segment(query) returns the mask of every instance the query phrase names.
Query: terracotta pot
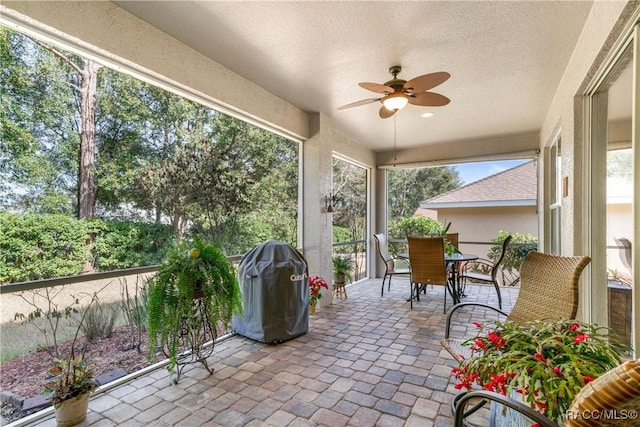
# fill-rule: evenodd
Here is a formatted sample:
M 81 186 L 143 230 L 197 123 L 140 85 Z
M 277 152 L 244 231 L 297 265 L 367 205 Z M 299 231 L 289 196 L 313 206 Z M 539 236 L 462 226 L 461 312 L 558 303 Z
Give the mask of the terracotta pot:
M 315 302 L 310 303 L 309 308 L 309 313 L 310 315 L 314 315 L 316 313 L 317 301 L 313 301 Z
M 80 423 L 86 418 L 88 409 L 89 397 L 89 393 L 64 401 L 61 407 L 60 407 L 55 410 L 57 426 L 60 427 L 69 427 Z

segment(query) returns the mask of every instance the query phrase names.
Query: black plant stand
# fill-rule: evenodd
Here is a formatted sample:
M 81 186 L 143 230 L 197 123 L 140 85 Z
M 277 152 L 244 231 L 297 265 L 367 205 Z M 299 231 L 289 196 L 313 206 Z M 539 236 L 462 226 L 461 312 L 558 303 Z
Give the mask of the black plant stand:
M 208 298 L 197 298 L 193 300 L 193 309 L 190 316 L 183 318 L 179 334 L 176 338 L 180 347 L 185 351 L 179 355 L 176 362 L 176 372 L 173 379 L 174 384 L 177 384 L 180 379 L 183 370 L 185 366 L 198 362 L 202 364 L 211 376 L 214 370 L 208 366 L 207 358 L 212 355 L 214 348 L 214 344 L 217 337 L 217 326 L 213 325 L 207 309 L 209 302 Z M 169 357 L 166 347 L 163 351 L 165 356 Z M 170 341 L 175 337 L 169 337 Z

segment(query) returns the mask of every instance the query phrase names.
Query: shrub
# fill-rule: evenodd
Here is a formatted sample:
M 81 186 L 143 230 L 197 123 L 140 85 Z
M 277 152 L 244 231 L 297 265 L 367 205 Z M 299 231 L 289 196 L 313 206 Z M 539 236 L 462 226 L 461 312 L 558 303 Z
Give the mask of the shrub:
M 97 270 L 102 271 L 160 264 L 166 257 L 167 249 L 172 246 L 175 240 L 172 228 L 166 225 L 154 223 L 149 224 L 130 221 L 107 221 L 95 219 L 90 222 L 89 231 L 95 236 L 93 248 L 94 266 Z
M 119 303 L 102 303 L 95 296 L 95 302 L 87 308 L 84 317 L 84 321 L 79 325 L 86 338 L 90 341 L 110 337 L 113 331 L 114 325 L 120 310 L 120 306 Z
M 0 283 L 18 282 L 65 276 L 78 274 L 82 269 L 87 259 L 86 242 L 88 238 L 87 229 L 87 223 L 64 215 L 44 215 L 30 214 L 20 215 L 4 212 L 0 212 L 0 276 Z
M 392 223 L 389 227 L 389 233 L 391 238 L 405 239 L 408 236 L 421 236 L 425 237 L 430 236 L 441 236 L 445 228 L 441 223 L 434 219 L 419 215 L 415 215 L 409 218 L 404 218 L 398 221 Z
M 492 246 L 488 254 L 489 258 L 494 261 L 498 259 L 502 250 L 502 243 L 509 234 L 513 237 L 509 245 L 506 250 L 504 258 L 501 265 L 502 269 L 510 273 L 514 271 L 519 271 L 520 266 L 525 257 L 529 252 L 537 250 L 538 246 L 538 238 L 529 234 L 517 233 L 509 233 L 508 231 L 500 230 L 498 236 L 490 240 L 497 245 Z

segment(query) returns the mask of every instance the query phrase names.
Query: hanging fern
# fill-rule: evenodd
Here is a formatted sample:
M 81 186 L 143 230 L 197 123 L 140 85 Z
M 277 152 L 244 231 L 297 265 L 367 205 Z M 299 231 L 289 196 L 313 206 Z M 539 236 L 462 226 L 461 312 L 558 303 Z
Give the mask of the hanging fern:
M 185 349 L 180 348 L 180 329 L 186 326 L 190 331 L 197 330 L 202 325 L 203 319 L 195 310 L 194 300 L 200 300 L 204 303 L 214 331 L 220 325 L 228 328 L 233 315 L 242 314 L 242 298 L 234 270 L 218 246 L 208 244 L 198 235 L 194 235 L 192 244 L 182 243 L 169 252 L 168 260 L 162 265 L 156 275 L 148 281 L 148 356 L 150 360 L 155 360 L 158 346 L 165 349 L 170 360 L 168 370 L 173 373 L 180 353 Z

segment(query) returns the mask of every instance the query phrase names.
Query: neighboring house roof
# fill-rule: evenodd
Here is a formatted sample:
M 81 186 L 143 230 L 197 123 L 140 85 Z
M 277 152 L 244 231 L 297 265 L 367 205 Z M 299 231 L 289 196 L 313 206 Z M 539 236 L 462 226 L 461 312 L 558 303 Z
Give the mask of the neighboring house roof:
M 429 199 L 420 203 L 420 208 L 430 209 L 449 208 L 472 207 L 519 206 L 535 206 L 537 198 L 537 172 L 536 161 L 534 160 L 518 166 L 484 178 Z
M 419 215 L 437 220 L 438 218 L 438 214 L 436 210 L 426 209 L 420 208 L 420 207 L 415 211 L 414 215 Z

